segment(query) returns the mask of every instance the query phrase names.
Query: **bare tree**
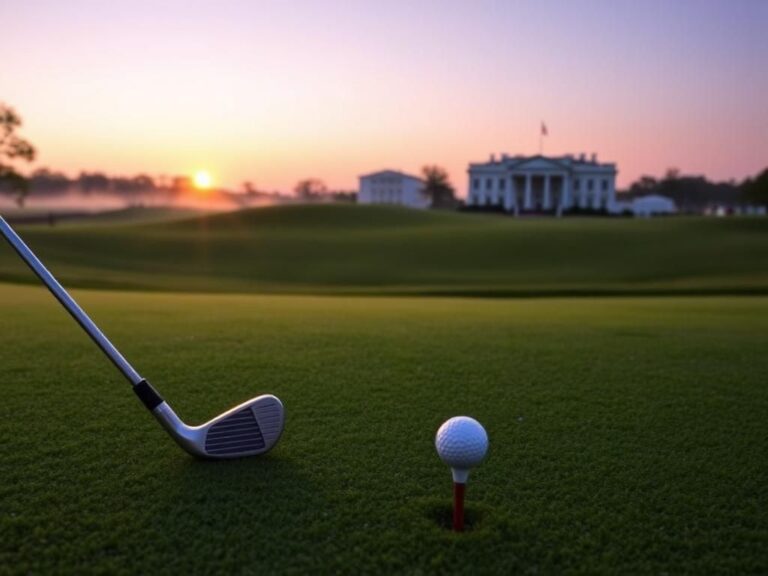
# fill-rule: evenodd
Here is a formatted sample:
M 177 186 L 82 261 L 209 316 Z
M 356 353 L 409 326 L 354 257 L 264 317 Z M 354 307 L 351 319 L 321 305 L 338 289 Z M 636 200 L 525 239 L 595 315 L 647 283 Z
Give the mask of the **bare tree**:
M 35 157 L 35 149 L 28 141 L 16 135 L 14 131 L 22 125 L 20 116 L 10 107 L 0 102 L 0 184 L 9 190 L 11 194 L 15 194 L 17 203 L 22 207 L 29 190 L 29 180 L 21 174 L 8 162 L 16 160 L 21 160 L 29 162 L 33 161 Z

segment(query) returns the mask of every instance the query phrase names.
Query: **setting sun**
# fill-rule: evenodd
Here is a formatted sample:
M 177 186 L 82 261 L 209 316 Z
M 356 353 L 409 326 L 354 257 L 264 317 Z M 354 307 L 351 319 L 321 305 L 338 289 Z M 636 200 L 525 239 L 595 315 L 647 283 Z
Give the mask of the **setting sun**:
M 194 176 L 194 183 L 195 187 L 202 190 L 209 189 L 212 184 L 212 179 L 210 173 L 206 171 L 197 171 Z

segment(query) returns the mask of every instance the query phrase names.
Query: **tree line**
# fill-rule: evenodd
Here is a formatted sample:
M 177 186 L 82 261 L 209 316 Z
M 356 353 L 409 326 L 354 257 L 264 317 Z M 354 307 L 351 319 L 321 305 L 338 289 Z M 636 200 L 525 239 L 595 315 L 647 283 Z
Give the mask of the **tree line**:
M 669 168 L 663 178 L 658 179 L 651 176 L 643 176 L 629 186 L 625 196 L 632 198 L 655 194 L 672 198 L 682 212 L 699 212 L 706 207 L 716 205 L 732 205 L 743 204 L 768 205 L 768 167 L 759 173 L 740 182 L 713 182 L 702 176 L 683 176 L 677 168 Z

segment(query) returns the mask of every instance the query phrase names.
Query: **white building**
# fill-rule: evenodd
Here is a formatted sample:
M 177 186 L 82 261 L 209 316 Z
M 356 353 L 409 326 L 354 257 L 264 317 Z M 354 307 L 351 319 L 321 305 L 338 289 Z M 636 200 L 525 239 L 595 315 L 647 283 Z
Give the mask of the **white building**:
M 665 196 L 657 195 L 647 195 L 633 199 L 632 204 L 632 211 L 635 216 L 646 217 L 664 214 L 673 214 L 677 213 L 677 207 L 674 200 Z
M 430 199 L 423 193 L 424 181 L 420 178 L 392 170 L 385 170 L 358 177 L 360 184 L 357 199 L 358 204 L 393 204 L 422 209 L 430 207 Z
M 509 212 L 557 213 L 574 208 L 598 210 L 611 210 L 615 200 L 615 180 L 617 172 L 615 164 L 599 163 L 594 153 L 588 161 L 583 153 L 579 158 L 570 155 L 559 157 L 531 156 L 509 156 L 505 154 L 498 158 L 492 155 L 487 163 L 473 163 L 469 165 L 469 188 L 466 202 L 467 206 L 484 207 L 498 207 Z

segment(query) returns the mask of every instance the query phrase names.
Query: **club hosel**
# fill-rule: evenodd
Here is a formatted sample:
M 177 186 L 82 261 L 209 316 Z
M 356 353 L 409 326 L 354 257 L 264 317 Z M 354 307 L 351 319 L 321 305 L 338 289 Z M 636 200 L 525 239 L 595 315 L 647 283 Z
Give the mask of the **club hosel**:
M 159 394 L 151 385 L 147 380 L 143 379 L 132 388 L 140 400 L 148 410 L 152 412 L 158 406 L 164 402 L 163 398 Z
M 171 436 L 176 442 L 180 446 L 189 453 L 195 456 L 202 457 L 208 457 L 205 451 L 201 448 L 204 442 L 205 436 L 205 431 L 199 427 L 193 427 L 186 425 L 166 402 L 163 401 L 152 410 L 152 414 Z
M 468 469 L 451 468 L 454 483 L 461 484 L 466 484 L 467 482 L 470 470 Z

